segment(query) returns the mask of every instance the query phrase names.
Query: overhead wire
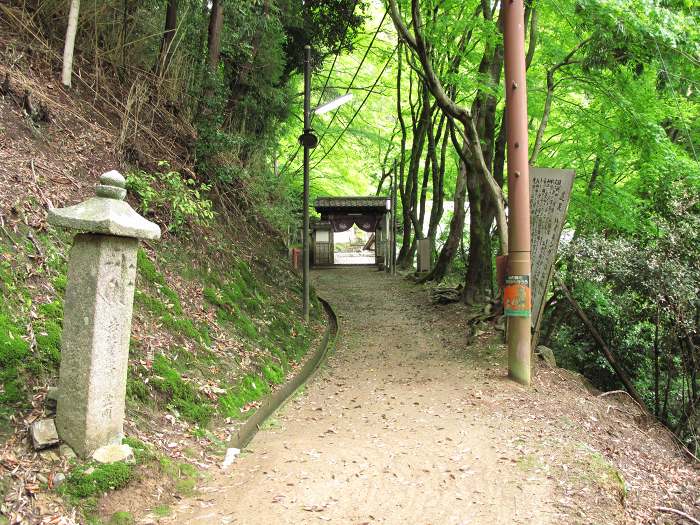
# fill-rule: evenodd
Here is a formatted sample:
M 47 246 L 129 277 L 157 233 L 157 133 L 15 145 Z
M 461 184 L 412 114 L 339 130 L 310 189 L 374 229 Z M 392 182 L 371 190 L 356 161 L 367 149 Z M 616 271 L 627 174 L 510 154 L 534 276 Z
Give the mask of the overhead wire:
M 329 149 L 325 151 L 323 155 L 311 168 L 312 170 L 319 165 L 328 155 L 338 143 L 344 134 L 349 128 L 370 96 L 382 77 L 388 66 L 391 62 L 398 47 L 396 46 L 381 70 L 374 83 L 371 90 L 367 93 L 359 107 L 355 111 L 353 115 Z
M 370 51 L 371 50 L 388 14 L 388 8 L 384 14 L 357 68 L 346 90 L 345 94 L 349 93 Z M 325 136 L 328 130 L 335 120 L 340 109 L 334 111 L 330 121 L 321 135 L 318 142 L 320 143 Z
M 349 17 L 344 29 L 342 38 L 337 52 L 334 57 L 334 59 L 321 91 L 318 98 L 316 106 L 318 107 L 320 104 L 333 72 L 337 61 L 340 54 L 342 50 L 342 47 L 345 41 L 351 20 Z M 355 10 L 359 1 L 360 0 L 355 0 L 351 13 L 354 13 Z M 311 119 L 312 123 L 316 115 L 312 112 Z
M 349 27 L 351 21 L 349 17 L 344 29 L 338 50 L 334 57 L 334 59 L 318 99 L 317 106 L 319 105 L 321 101 L 335 67 L 338 58 L 342 50 Z M 280 174 L 284 173 L 286 169 L 296 158 L 301 148 L 300 144 L 298 143 L 294 153 L 284 165 L 280 171 Z M 353 14 L 359 1 L 360 0 L 355 0 L 352 11 Z M 316 113 L 311 113 L 311 121 L 312 123 Z

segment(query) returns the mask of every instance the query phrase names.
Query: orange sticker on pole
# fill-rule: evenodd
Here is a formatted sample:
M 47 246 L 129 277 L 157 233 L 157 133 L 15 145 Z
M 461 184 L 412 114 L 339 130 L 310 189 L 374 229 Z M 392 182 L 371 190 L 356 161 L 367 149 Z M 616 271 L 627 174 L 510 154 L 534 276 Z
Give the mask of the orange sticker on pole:
M 514 275 L 507 276 L 504 289 L 504 312 L 506 316 L 515 317 L 527 317 L 531 315 L 531 290 L 529 284 L 529 275 Z

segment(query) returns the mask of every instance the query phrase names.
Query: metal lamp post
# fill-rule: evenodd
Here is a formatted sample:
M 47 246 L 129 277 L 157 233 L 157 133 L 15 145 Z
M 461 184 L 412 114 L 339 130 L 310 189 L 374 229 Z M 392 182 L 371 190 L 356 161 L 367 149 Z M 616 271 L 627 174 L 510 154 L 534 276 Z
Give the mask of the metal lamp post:
M 305 323 L 309 321 L 310 285 L 309 282 L 309 172 L 310 150 L 316 146 L 318 142 L 310 127 L 310 97 L 311 75 L 311 48 L 307 45 L 305 48 L 304 71 L 304 132 L 300 138 L 300 141 L 304 148 L 303 159 L 303 311 Z
M 392 176 L 391 201 L 392 199 L 391 213 L 391 275 L 396 276 L 396 224 L 397 202 L 397 163 L 394 161 Z
M 310 288 L 309 274 L 310 270 L 309 258 L 309 182 L 310 160 L 310 150 L 317 146 L 318 140 L 311 127 L 311 46 L 305 46 L 304 67 L 304 130 L 298 141 L 304 147 L 303 166 L 303 312 L 305 321 L 309 322 Z M 352 94 L 346 94 L 317 108 L 312 112 L 320 114 L 333 110 L 352 99 Z

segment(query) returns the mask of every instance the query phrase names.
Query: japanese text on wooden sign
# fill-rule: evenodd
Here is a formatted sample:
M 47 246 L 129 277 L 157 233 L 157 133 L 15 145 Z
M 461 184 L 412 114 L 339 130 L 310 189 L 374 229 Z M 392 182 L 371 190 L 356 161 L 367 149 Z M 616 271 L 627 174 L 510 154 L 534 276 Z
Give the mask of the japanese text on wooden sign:
M 573 170 L 530 168 L 530 202 L 531 224 L 531 255 L 532 319 L 533 326 L 537 326 L 543 305 L 544 298 L 559 245 L 562 229 L 564 225 L 575 174 Z

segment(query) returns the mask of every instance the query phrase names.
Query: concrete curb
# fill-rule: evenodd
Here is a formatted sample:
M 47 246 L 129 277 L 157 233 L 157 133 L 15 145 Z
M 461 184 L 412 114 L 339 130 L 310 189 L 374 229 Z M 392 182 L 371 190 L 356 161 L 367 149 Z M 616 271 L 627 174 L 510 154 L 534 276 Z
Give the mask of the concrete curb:
M 338 323 L 337 316 L 328 302 L 319 298 L 327 317 L 328 323 L 323 339 L 319 347 L 303 366 L 300 372 L 278 390 L 264 398 L 255 413 L 249 417 L 229 442 L 228 446 L 243 449 L 251 441 L 265 421 L 291 398 L 291 396 L 317 372 L 336 340 L 338 332 Z

